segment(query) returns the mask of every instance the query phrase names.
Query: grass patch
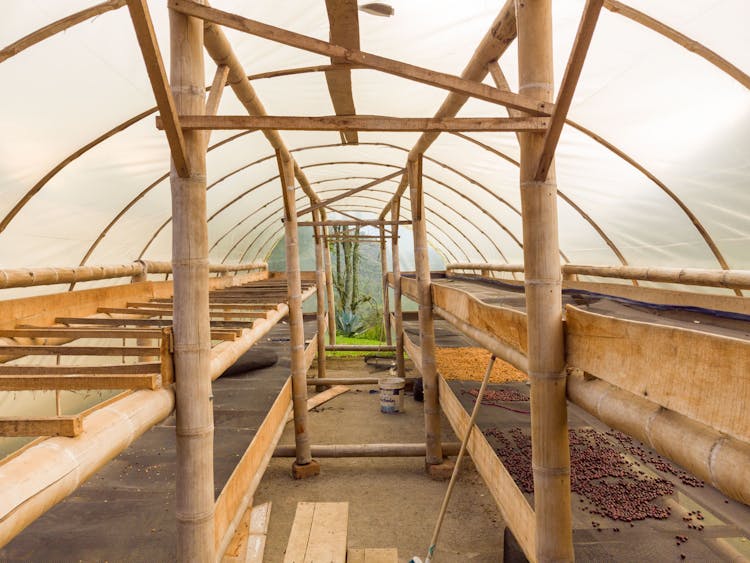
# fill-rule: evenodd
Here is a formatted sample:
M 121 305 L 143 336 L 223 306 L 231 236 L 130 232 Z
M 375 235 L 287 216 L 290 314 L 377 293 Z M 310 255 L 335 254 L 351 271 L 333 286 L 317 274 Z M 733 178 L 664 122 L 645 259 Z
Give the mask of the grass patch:
M 381 346 L 385 345 L 385 342 L 370 338 L 360 337 L 348 337 L 338 334 L 336 335 L 336 344 L 367 345 L 374 345 Z M 374 354 L 385 357 L 392 357 L 396 355 L 391 352 L 377 352 L 355 351 L 340 351 L 336 352 L 327 352 L 327 357 L 335 358 L 358 357 Z

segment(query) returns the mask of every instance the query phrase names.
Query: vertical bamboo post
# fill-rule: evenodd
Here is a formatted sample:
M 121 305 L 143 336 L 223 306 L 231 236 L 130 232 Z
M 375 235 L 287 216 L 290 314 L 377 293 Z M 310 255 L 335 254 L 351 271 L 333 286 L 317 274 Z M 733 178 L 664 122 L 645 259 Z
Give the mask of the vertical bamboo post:
M 176 445 L 177 453 L 176 498 L 178 547 L 177 561 L 214 561 L 214 524 L 213 415 L 210 370 L 210 338 L 208 284 L 208 233 L 206 215 L 206 174 L 204 133 L 200 131 L 184 131 L 184 140 L 191 174 L 186 178 L 180 178 L 172 162 L 170 176 L 172 200 L 173 230 L 172 256 L 174 288 L 173 328 L 174 332 L 174 366 L 176 374 Z M 171 84 L 177 111 L 179 115 L 199 115 L 204 113 L 204 85 L 203 22 L 170 9 L 171 65 Z
M 288 295 L 290 341 L 291 351 L 291 369 L 296 458 L 292 470 L 294 478 L 303 478 L 319 473 L 319 465 L 312 460 L 308 431 L 306 366 L 304 357 L 305 341 L 302 307 L 302 297 L 295 190 L 294 162 L 290 159 L 284 159 L 278 150 L 276 153 L 282 187 L 284 210 L 286 264 Z
M 325 227 L 321 226 L 315 226 L 314 231 L 316 270 L 316 297 L 317 305 L 316 309 L 317 331 L 317 376 L 320 378 L 326 378 L 326 348 L 324 336 L 327 327 L 326 320 L 326 283 L 324 259 L 324 237 L 323 235 Z M 322 221 L 319 210 L 313 211 L 313 219 L 316 221 Z
M 335 297 L 334 293 L 330 249 L 328 242 L 328 226 L 322 229 L 324 243 L 323 252 L 325 271 L 325 277 L 328 317 L 328 342 L 331 346 L 336 344 L 336 328 L 335 305 Z M 322 210 L 320 216 L 324 221 L 327 215 Z
M 398 239 L 398 231 L 399 227 L 397 223 L 400 219 L 401 198 L 399 197 L 393 200 L 391 208 L 391 218 L 394 223 L 392 233 L 391 247 L 392 255 L 392 268 L 394 283 L 394 324 L 393 329 L 395 332 L 396 354 L 397 373 L 398 377 L 405 377 L 404 342 L 401 288 L 401 278 Z
M 428 466 L 441 464 L 443 459 L 440 435 L 440 408 L 438 400 L 437 371 L 436 372 L 434 325 L 431 294 L 431 281 L 426 228 L 424 201 L 422 187 L 422 158 L 420 154 L 416 160 L 409 160 L 407 164 L 414 242 L 414 253 L 416 272 L 419 313 L 420 339 L 424 403 L 426 454 L 426 462 Z
M 559 252 L 556 199 L 556 182 L 553 166 L 545 182 L 533 182 L 544 141 L 544 133 L 520 133 L 520 185 L 522 209 L 526 300 L 528 324 L 528 357 L 531 392 L 532 460 L 535 493 L 534 498 L 536 521 L 536 553 L 538 561 L 574 561 L 570 492 L 570 461 L 566 405 L 561 292 L 561 270 Z M 516 2 L 518 34 L 519 68 L 519 93 L 541 100 L 552 101 L 553 87 L 551 0 Z
M 386 345 L 391 346 L 392 344 L 392 338 L 390 318 L 389 290 L 387 278 L 388 270 L 386 247 L 385 228 L 381 224 L 380 229 L 380 247 L 381 269 L 381 273 L 383 289 L 383 312 L 385 335 Z

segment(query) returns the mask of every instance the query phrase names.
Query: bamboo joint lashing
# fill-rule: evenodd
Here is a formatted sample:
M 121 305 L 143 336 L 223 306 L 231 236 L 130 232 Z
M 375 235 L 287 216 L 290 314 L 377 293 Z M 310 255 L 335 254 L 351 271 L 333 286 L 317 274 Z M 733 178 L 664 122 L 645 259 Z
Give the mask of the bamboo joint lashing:
M 189 428 L 176 428 L 176 435 L 182 437 L 200 437 L 205 436 L 211 434 L 212 436 L 214 430 L 214 426 L 212 423 L 211 425 L 199 427 Z

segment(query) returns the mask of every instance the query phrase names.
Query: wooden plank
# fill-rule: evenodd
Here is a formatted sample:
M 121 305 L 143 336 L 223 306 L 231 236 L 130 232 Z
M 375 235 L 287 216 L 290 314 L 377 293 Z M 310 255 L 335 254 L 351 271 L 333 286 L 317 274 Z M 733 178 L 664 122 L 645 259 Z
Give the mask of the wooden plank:
M 411 358 L 415 366 L 420 373 L 422 373 L 422 355 L 421 348 L 415 343 L 414 343 L 406 332 L 403 332 L 403 338 L 404 348 L 410 359 Z
M 159 353 L 161 384 L 163 386 L 167 386 L 175 381 L 174 356 L 174 340 L 173 333 L 171 328 L 164 328 L 162 331 L 162 337 L 160 343 Z
M 78 375 L 105 374 L 114 375 L 150 373 L 159 373 L 161 365 L 157 362 L 155 363 L 119 364 L 104 366 L 21 366 L 5 364 L 0 364 L 0 375 Z
M 7 437 L 56 436 L 74 437 L 79 435 L 82 431 L 82 417 L 79 413 L 78 415 L 26 418 L 28 417 L 4 417 L 0 418 L 0 436 Z
M 566 309 L 566 348 L 568 365 L 579 368 L 618 387 L 746 442 L 750 442 L 750 418 L 747 414 L 746 405 L 750 404 L 750 341 L 681 328 L 615 318 L 590 312 L 568 305 Z
M 336 202 L 355 194 L 383 183 L 405 173 L 405 169 L 399 169 L 397 171 L 377 179 L 355 188 L 350 189 L 345 192 L 332 197 L 328 199 L 314 204 L 297 212 L 298 217 Z
M 154 347 L 115 347 L 93 346 L 47 346 L 43 345 L 25 346 L 0 346 L 0 357 L 10 355 L 17 357 L 31 355 L 100 356 L 136 356 L 153 355 L 159 353 L 159 349 Z
M 325 56 L 342 58 L 347 62 L 357 64 L 391 74 L 486 101 L 526 111 L 533 115 L 549 115 L 554 109 L 553 104 L 542 102 L 520 95 L 502 91 L 484 84 L 466 79 L 353 49 L 349 49 L 310 37 L 268 25 L 230 13 L 201 5 L 189 0 L 170 0 L 168 6 L 177 11 L 217 24 Z
M 175 104 L 167 78 L 164 66 L 151 19 L 146 0 L 128 0 L 127 2 L 136 35 L 159 111 L 164 120 L 165 130 L 174 165 L 179 176 L 183 178 L 189 177 L 190 170 L 185 143 Z
M 248 543 L 245 558 L 245 563 L 262 563 L 266 538 L 270 521 L 270 515 L 272 506 L 272 502 L 266 502 L 253 508 L 250 518 Z
M 310 531 L 309 539 L 303 563 L 317 563 L 322 562 L 345 563 L 347 542 L 349 502 L 317 502 L 314 506 L 314 513 Z
M 161 329 L 141 328 L 119 328 L 115 327 L 103 328 L 35 327 L 20 327 L 15 329 L 0 329 L 0 337 L 17 338 L 54 339 L 67 339 L 72 340 L 85 338 L 106 339 L 161 338 Z M 223 330 L 211 330 L 211 340 L 226 340 L 231 341 L 236 340 L 239 331 Z
M 467 448 L 476 467 L 485 482 L 499 509 L 504 520 L 513 532 L 529 561 L 535 561 L 536 529 L 534 511 L 527 500 L 495 453 L 493 449 L 479 428 L 475 425 L 472 429 Z M 466 436 L 470 417 L 442 376 L 439 379 L 439 396 L 441 406 L 453 429 L 457 436 Z
M 59 375 L 44 374 L 34 375 L 0 375 L 0 391 L 37 390 L 81 390 L 104 389 L 157 389 L 157 374 L 133 375 L 69 375 L 65 374 Z
M 124 314 L 150 316 L 172 317 L 173 309 L 156 308 L 158 309 L 132 308 L 100 307 L 97 312 L 111 314 Z M 250 318 L 265 318 L 266 311 L 261 311 L 253 310 L 232 312 L 223 309 L 219 310 L 209 310 L 210 317 L 219 317 L 225 319 Z
M 433 304 L 457 317 L 463 321 L 525 355 L 528 349 L 527 332 L 527 318 L 525 313 L 511 308 L 484 303 L 473 295 L 466 291 L 445 285 L 432 284 Z
M 347 554 L 347 563 L 398 563 L 398 550 L 395 548 L 350 548 Z
M 221 563 L 245 563 L 244 555 L 247 549 L 249 536 L 249 528 L 251 515 L 253 508 L 249 507 L 245 511 L 229 544 L 221 559 Z
M 543 132 L 548 128 L 549 120 L 543 117 L 524 117 L 516 118 L 494 117 L 417 118 L 368 115 L 346 116 L 257 116 L 235 115 L 207 116 L 203 115 L 180 115 L 183 130 L 282 130 L 305 131 L 355 131 L 420 132 L 449 132 L 453 131 L 468 132 Z M 156 126 L 159 130 L 165 126 L 160 116 L 156 116 Z
M 552 114 L 548 129 L 545 135 L 543 148 L 539 158 L 535 175 L 535 181 L 542 182 L 546 180 L 567 115 L 570 108 L 577 83 L 579 79 L 602 6 L 603 0 L 587 0 L 566 68 L 555 105 L 555 110 Z
M 229 67 L 226 65 L 218 65 L 216 69 L 206 104 L 206 108 L 205 113 L 208 115 L 217 115 L 218 110 L 223 92 L 229 72 Z M 208 138 L 206 142 L 208 145 Z
M 283 563 L 303 563 L 306 561 L 305 557 L 310 539 L 310 534 L 314 516 L 316 503 L 306 502 L 299 502 L 296 509 L 295 516 L 284 556 Z
M 375 220 L 329 220 L 325 221 L 298 221 L 298 227 L 307 226 L 311 227 L 324 226 L 380 226 L 407 225 L 411 225 L 411 221 L 397 221 Z
M 291 410 L 291 379 L 287 380 L 242 457 L 224 486 L 216 501 L 215 510 L 215 542 L 217 554 L 221 554 L 221 547 L 229 542 L 237 525 L 233 522 L 239 512 L 246 507 L 255 492 L 284 428 L 287 417 Z
M 57 376 L 66 375 L 103 375 L 158 374 L 160 371 L 160 364 L 158 363 L 139 363 L 93 366 L 89 365 L 83 366 L 64 366 L 60 365 L 46 366 L 13 365 L 5 364 L 0 364 L 0 375 L 28 376 L 41 375 L 53 375 Z
M 417 283 L 415 278 L 411 277 L 407 277 L 402 275 L 400 278 L 401 288 L 402 295 L 411 299 L 416 302 L 418 298 L 418 288 Z
M 357 0 L 326 0 L 326 5 L 329 23 L 329 36 L 330 42 L 351 49 L 360 49 L 360 43 Z M 356 111 L 352 92 L 351 71 L 345 60 L 338 58 L 331 58 L 334 68 L 325 71 L 326 80 L 333 107 L 337 115 L 355 115 Z M 341 133 L 342 143 L 347 144 L 358 144 L 358 135 L 355 130 Z M 342 63 L 342 68 L 336 68 L 336 63 Z
M 221 303 L 209 302 L 210 309 L 225 310 L 229 310 L 236 309 L 241 311 L 246 310 L 261 312 L 269 308 L 275 308 L 276 303 L 267 307 L 258 307 L 258 305 L 241 302 L 234 303 L 232 302 Z M 128 308 L 148 308 L 172 311 L 173 307 L 171 300 L 168 302 L 130 302 L 125 306 Z
M 172 319 L 114 318 L 71 317 L 59 317 L 55 319 L 57 323 L 71 325 L 95 325 L 118 326 L 146 326 L 157 327 L 172 326 Z M 210 320 L 210 326 L 216 328 L 248 328 L 251 324 L 250 322 L 232 321 L 226 321 Z

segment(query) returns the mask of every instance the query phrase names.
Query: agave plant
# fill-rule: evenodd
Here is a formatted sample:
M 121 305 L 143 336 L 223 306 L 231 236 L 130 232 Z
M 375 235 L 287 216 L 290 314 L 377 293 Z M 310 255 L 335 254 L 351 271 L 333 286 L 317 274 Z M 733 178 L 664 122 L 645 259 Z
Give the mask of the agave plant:
M 350 311 L 338 311 L 336 314 L 336 321 L 337 331 L 344 336 L 349 337 L 357 336 L 366 330 L 368 328 L 360 316 Z

